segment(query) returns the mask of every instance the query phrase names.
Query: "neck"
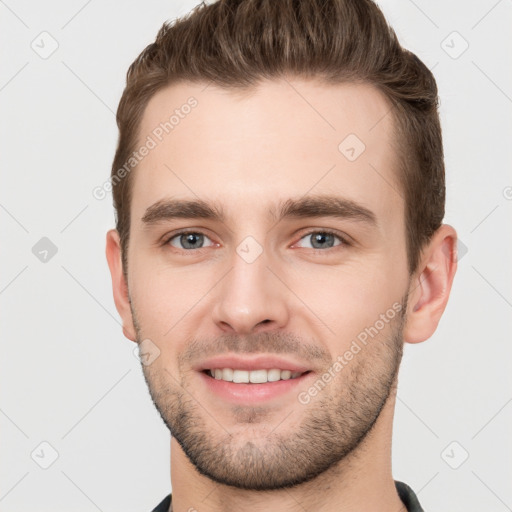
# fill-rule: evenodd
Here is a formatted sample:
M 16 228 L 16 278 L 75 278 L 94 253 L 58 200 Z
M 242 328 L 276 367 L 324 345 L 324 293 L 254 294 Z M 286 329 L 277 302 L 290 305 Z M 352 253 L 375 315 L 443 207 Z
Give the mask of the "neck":
M 406 512 L 406 508 L 401 501 L 396 490 L 391 469 L 391 449 L 392 423 L 396 394 L 396 386 L 392 391 L 374 426 L 357 448 L 336 465 L 312 480 L 291 488 L 279 489 L 271 491 L 256 491 L 241 489 L 217 483 L 200 474 L 189 460 L 175 439 L 171 437 L 171 464 L 172 512 L 233 512 L 246 509 L 256 512 L 272 510 L 295 511 L 313 510 L 321 512 L 366 512 L 370 510 L 379 510 L 379 512 Z

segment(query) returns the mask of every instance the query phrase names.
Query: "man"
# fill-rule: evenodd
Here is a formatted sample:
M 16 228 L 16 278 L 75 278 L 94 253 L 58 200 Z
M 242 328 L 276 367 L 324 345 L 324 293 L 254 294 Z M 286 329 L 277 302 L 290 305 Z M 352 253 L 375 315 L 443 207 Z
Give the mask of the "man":
M 198 511 L 262 510 L 369 511 L 391 512 L 423 510 L 410 486 L 393 480 L 391 468 L 392 422 L 403 343 L 419 343 L 433 334 L 446 306 L 456 268 L 456 231 L 443 223 L 445 195 L 443 155 L 435 81 L 429 70 L 411 53 L 402 49 L 377 6 L 369 0 L 223 0 L 196 8 L 188 17 L 163 26 L 156 39 L 131 65 L 118 111 L 119 142 L 112 169 L 112 182 L 118 229 L 108 231 L 106 253 L 112 277 L 115 304 L 122 318 L 124 336 L 139 344 L 143 371 L 154 404 L 171 433 L 171 493 L 153 510 Z

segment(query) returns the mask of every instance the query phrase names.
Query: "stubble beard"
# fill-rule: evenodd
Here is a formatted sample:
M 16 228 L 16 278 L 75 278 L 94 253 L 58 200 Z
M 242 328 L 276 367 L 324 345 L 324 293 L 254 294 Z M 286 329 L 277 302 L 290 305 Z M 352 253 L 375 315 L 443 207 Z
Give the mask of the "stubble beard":
M 187 379 L 181 374 L 179 379 L 157 364 L 141 367 L 153 402 L 164 422 L 198 472 L 216 482 L 241 489 L 267 491 L 290 487 L 310 481 L 337 465 L 356 450 L 373 428 L 395 385 L 403 351 L 403 329 L 407 298 L 402 309 L 390 323 L 389 334 L 375 336 L 354 357 L 310 403 L 303 405 L 298 400 L 289 418 L 294 426 L 292 430 L 286 430 L 287 418 L 263 406 L 232 407 L 232 425 L 224 425 L 215 419 L 215 411 L 190 391 Z M 143 339 L 136 324 L 138 342 Z M 270 423 L 264 421 L 269 416 Z

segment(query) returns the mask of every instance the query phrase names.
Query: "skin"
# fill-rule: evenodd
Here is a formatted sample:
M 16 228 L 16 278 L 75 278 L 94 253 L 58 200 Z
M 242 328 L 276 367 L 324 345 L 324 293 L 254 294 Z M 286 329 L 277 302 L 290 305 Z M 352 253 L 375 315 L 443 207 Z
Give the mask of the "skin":
M 327 85 L 295 78 L 265 81 L 249 93 L 232 93 L 212 85 L 179 83 L 160 91 L 149 102 L 141 122 L 141 141 L 192 95 L 199 103 L 142 161 L 134 172 L 127 282 L 123 276 L 118 231 L 108 231 L 106 253 L 112 277 L 114 299 L 127 338 L 138 343 L 148 338 L 161 352 L 151 364 L 142 366 L 154 403 L 171 432 L 171 476 L 174 510 L 228 511 L 234 510 L 405 511 L 396 491 L 391 470 L 391 442 L 398 370 L 404 342 L 418 343 L 432 336 L 446 306 L 456 268 L 456 231 L 444 223 L 422 251 L 420 265 L 411 277 L 407 269 L 404 206 L 396 170 L 397 160 L 393 137 L 393 120 L 386 99 L 370 85 Z M 192 367 L 204 358 L 216 354 L 275 354 L 307 364 L 316 378 L 322 377 L 365 328 L 372 325 L 396 303 L 404 307 L 307 405 L 296 397 L 312 383 L 259 405 L 243 404 L 236 407 L 210 392 Z M 349 218 L 314 217 L 273 220 L 267 213 L 277 202 L 312 195 L 328 194 L 354 201 L 375 213 L 376 226 Z M 224 222 L 207 219 L 178 219 L 162 221 L 148 227 L 142 220 L 147 208 L 163 198 L 200 199 L 222 205 L 226 216 Z M 355 161 L 349 161 L 337 147 L 352 132 L 367 146 Z M 239 255 L 236 248 L 249 236 L 255 239 L 263 252 L 250 264 Z M 179 236 L 166 241 L 183 227 L 207 235 L 188 250 Z M 331 228 L 351 242 L 348 246 L 334 236 L 313 249 L 312 234 Z

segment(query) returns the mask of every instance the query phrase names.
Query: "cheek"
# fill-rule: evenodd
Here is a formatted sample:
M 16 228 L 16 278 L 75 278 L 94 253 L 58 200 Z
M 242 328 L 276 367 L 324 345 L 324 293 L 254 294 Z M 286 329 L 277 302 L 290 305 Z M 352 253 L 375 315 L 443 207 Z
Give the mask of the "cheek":
M 162 268 L 150 261 L 145 263 L 141 260 L 134 259 L 130 279 L 130 293 L 137 315 L 143 335 L 151 339 L 160 340 L 165 347 L 172 345 L 174 348 L 177 344 L 168 340 L 182 340 L 189 334 L 186 330 L 194 311 L 211 288 L 213 279 L 217 274 L 211 269 L 190 266 L 186 268 Z
M 323 332 L 327 339 L 333 339 L 331 351 L 338 353 L 346 348 L 359 333 L 379 320 L 381 314 L 385 314 L 401 300 L 406 283 L 403 278 L 403 273 L 391 267 L 388 261 L 376 258 L 367 265 L 349 265 L 341 267 L 320 267 L 313 269 L 310 265 L 307 272 L 296 271 L 290 279 L 290 287 L 302 302 L 297 305 L 312 325 L 322 324 L 319 332 Z

